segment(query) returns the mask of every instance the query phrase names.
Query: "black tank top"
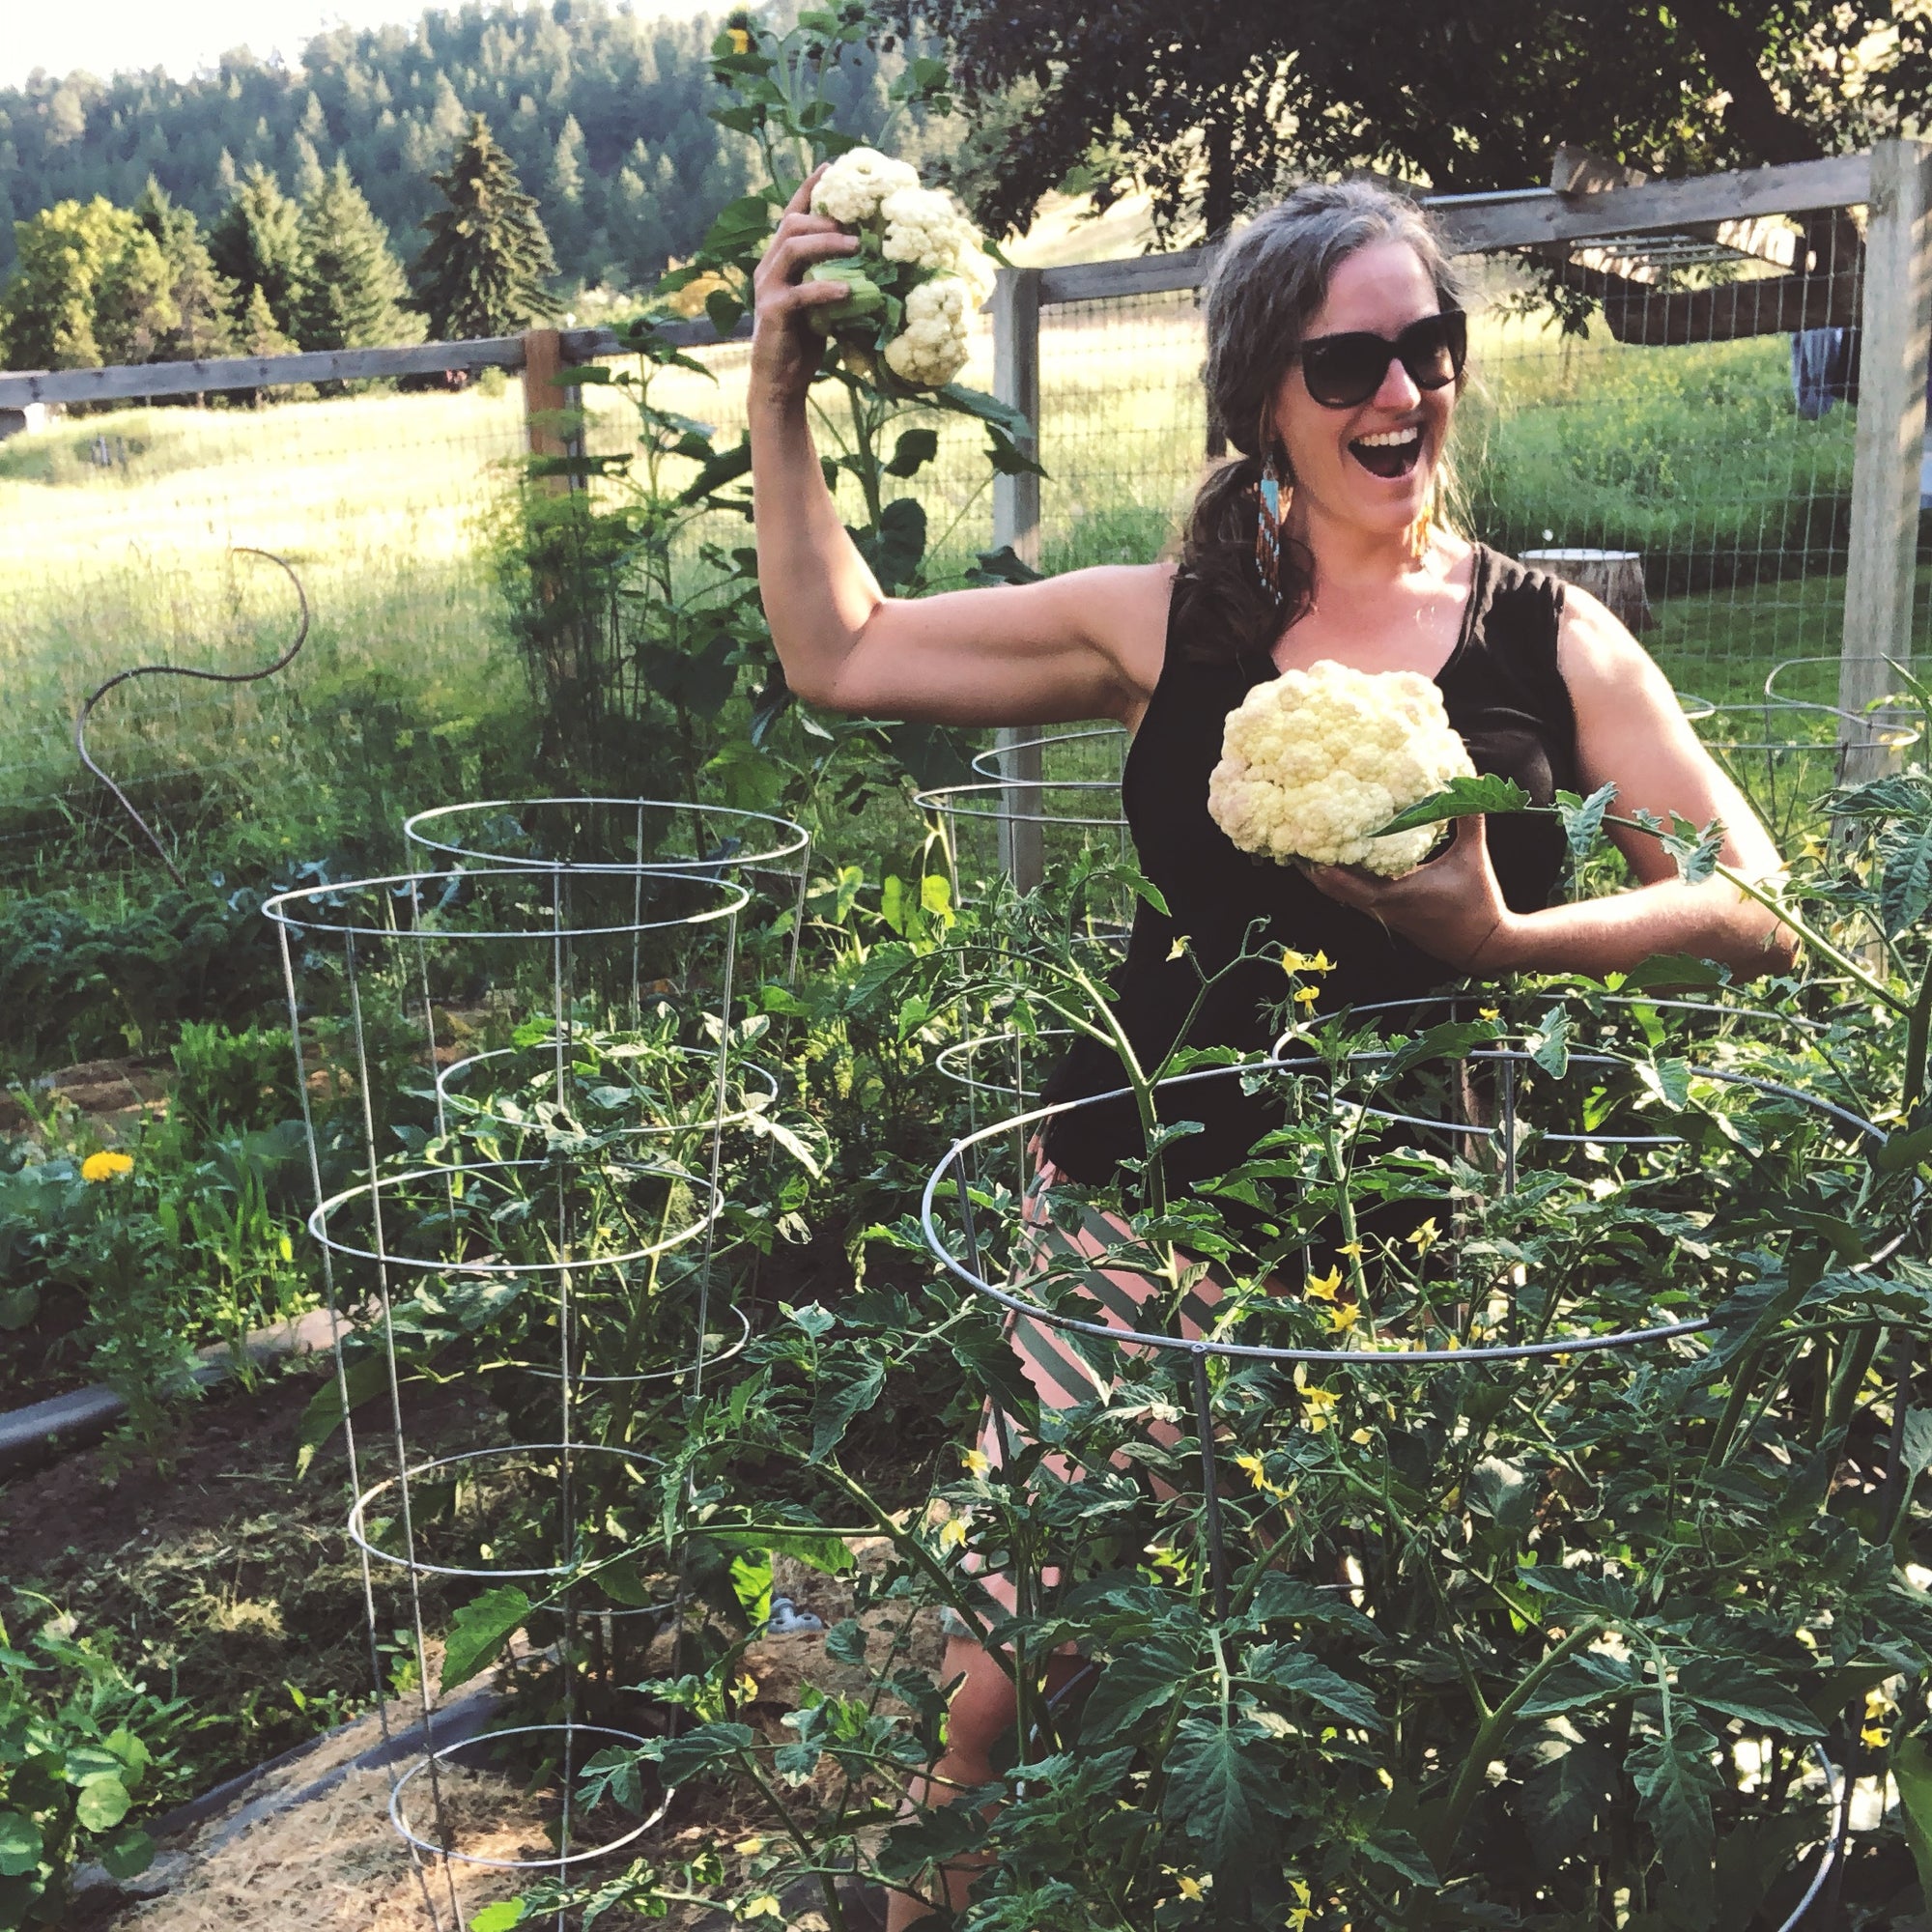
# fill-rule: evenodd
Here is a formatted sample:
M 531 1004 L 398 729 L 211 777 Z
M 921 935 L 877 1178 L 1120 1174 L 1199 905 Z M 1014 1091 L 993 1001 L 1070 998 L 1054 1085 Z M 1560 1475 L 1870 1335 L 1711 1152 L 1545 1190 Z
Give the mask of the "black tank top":
M 1422 996 L 1457 976 L 1450 968 L 1364 914 L 1326 897 L 1297 870 L 1238 850 L 1208 814 L 1208 781 L 1220 756 L 1225 717 L 1255 685 L 1278 674 L 1266 654 L 1249 654 L 1233 663 L 1201 663 L 1186 651 L 1171 608 L 1162 672 L 1134 738 L 1123 773 L 1122 798 L 1143 874 L 1163 894 L 1169 912 L 1138 904 L 1124 959 L 1114 977 L 1115 1009 L 1143 1067 L 1152 1067 L 1172 1049 L 1200 985 L 1194 966 L 1169 954 L 1181 934 L 1208 973 L 1234 959 L 1256 920 L 1255 943 L 1269 941 L 1334 961 L 1318 1011 Z M 1556 660 L 1562 582 L 1478 545 L 1460 636 L 1435 682 L 1478 771 L 1512 778 L 1544 807 L 1558 789 L 1577 790 L 1574 713 Z M 1161 1109 L 1163 1118 L 1201 1121 L 1207 1131 L 1173 1143 L 1165 1158 L 1170 1184 L 1218 1174 L 1239 1159 L 1274 1120 L 1266 1100 L 1242 1096 L 1235 1075 L 1176 1093 Z M 1216 987 L 1190 1030 L 1188 1044 L 1264 1050 L 1274 1037 L 1270 1015 L 1290 991 L 1279 965 L 1259 960 L 1239 967 Z M 1487 838 L 1504 899 L 1518 913 L 1547 906 L 1563 871 L 1565 843 L 1559 824 L 1545 816 L 1491 818 Z M 1043 1152 L 1069 1179 L 1097 1183 L 1145 1146 L 1132 1105 L 1124 1099 L 1079 1109 L 1049 1122 Z M 1056 1101 L 1111 1091 L 1124 1082 L 1114 1051 L 1082 1037 L 1048 1081 L 1044 1097 Z

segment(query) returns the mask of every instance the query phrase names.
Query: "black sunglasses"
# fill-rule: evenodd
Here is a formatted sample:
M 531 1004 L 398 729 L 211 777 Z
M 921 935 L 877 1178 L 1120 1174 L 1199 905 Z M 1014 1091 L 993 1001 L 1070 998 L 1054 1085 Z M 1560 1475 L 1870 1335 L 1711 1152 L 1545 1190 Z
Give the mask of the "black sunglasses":
M 1453 308 L 1410 324 L 1393 340 L 1370 331 L 1342 332 L 1310 339 L 1299 350 L 1305 386 L 1315 402 L 1330 409 L 1351 409 L 1368 401 L 1379 390 L 1391 361 L 1399 359 L 1418 389 L 1436 390 L 1460 378 L 1466 359 L 1466 314 Z

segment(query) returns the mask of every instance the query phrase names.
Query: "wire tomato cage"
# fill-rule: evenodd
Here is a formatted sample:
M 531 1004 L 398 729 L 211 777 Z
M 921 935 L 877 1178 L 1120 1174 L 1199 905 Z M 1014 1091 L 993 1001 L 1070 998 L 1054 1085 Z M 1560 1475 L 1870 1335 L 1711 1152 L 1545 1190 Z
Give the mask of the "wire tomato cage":
M 382 1698 L 387 1606 L 399 1597 L 409 1630 L 402 1686 L 419 1709 L 421 1751 L 393 1759 L 390 1814 L 410 1850 L 432 1924 L 464 1922 L 451 1863 L 564 1874 L 631 1844 L 660 1817 L 668 1793 L 577 1796 L 586 1757 L 639 1742 L 632 1727 L 583 1704 L 586 1664 L 624 1618 L 647 1635 L 677 1610 L 674 1493 L 650 1447 L 656 1395 L 696 1392 L 706 1373 L 744 1346 L 750 1323 L 736 1307 L 713 1321 L 712 1274 L 725 1131 L 776 1091 L 766 1074 L 739 1066 L 729 1010 L 747 887 L 688 868 L 638 871 L 506 865 L 412 873 L 282 893 L 266 905 L 281 950 L 315 1205 L 307 1220 L 339 1335 L 333 1410 L 309 1436 L 311 1451 L 341 1426 L 375 1679 Z M 446 1693 L 497 1655 L 517 1628 L 549 1674 L 542 1721 L 470 1737 L 439 1727 Z M 546 1852 L 507 1859 L 478 1848 L 466 1805 L 451 1799 L 469 1774 L 509 1762 L 522 1782 L 553 1783 Z M 490 1629 L 450 1682 L 440 1684 L 429 1620 L 452 1605 L 451 1652 L 480 1621 Z M 386 1422 L 372 1429 L 357 1413 L 385 1400 Z
M 1037 1154 L 1052 1123 L 1133 1101 L 1128 1086 L 1041 1106 L 1027 1058 L 1058 1042 L 1060 1033 L 984 1035 L 946 1048 L 940 1070 L 981 1097 L 1005 1094 L 1013 1110 L 955 1140 L 927 1176 L 919 1214 L 927 1248 L 949 1274 L 1002 1312 L 1009 1336 L 1047 1331 L 1095 1368 L 1168 1360 L 1184 1382 L 1198 1456 L 1205 1567 L 1216 1614 L 1227 1614 L 1231 1577 L 1212 1371 L 1283 1370 L 1282 1413 L 1300 1425 L 1302 1379 L 1539 1368 L 1575 1375 L 1584 1364 L 1654 1352 L 1678 1361 L 1693 1339 L 1721 1331 L 1727 1316 L 1708 1300 L 1711 1278 L 1750 1279 L 1747 1232 L 1724 1233 L 1725 1161 L 1773 1158 L 1781 1146 L 1855 1189 L 1886 1132 L 1849 1105 L 1751 1068 L 1786 1031 L 1822 1035 L 1828 1023 L 1738 1003 L 1559 989 L 1527 1002 L 1584 1009 L 1570 1044 L 1552 1054 L 1553 1029 L 1498 1023 L 1478 1042 L 1465 1037 L 1413 1061 L 1402 1037 L 1325 1059 L 1310 1024 L 1285 1035 L 1266 1055 L 1170 1075 L 1152 1083 L 1163 1124 L 1190 1118 L 1188 1101 L 1236 1084 L 1312 1146 L 1328 1123 L 1386 1172 L 1403 1151 L 1435 1153 L 1437 1190 L 1405 1197 L 1408 1219 L 1369 1241 L 1385 1252 L 1356 1278 L 1395 1318 L 1353 1306 L 1344 1340 L 1321 1332 L 1342 1268 L 1296 1296 L 1279 1283 L 1202 1282 L 1122 1212 L 1103 1210 L 1097 1242 L 1093 1193 L 1041 1167 L 1025 1187 L 982 1186 L 974 1177 L 985 1152 L 1019 1144 Z M 1580 1289 L 1541 1281 L 1534 1266 L 1467 1265 L 1481 1239 L 1529 1185 L 1540 1215 L 1561 1195 L 1577 1208 L 1577 1257 L 1590 1264 L 1608 1250 L 1592 1204 L 1628 1185 L 1643 1208 L 1617 1240 L 1642 1249 Z M 1833 1815 L 1810 1885 L 1779 1932 L 1801 1924 L 1841 1852 L 1849 1818 L 1845 1779 L 1815 1752 Z M 1482 995 L 1457 994 L 1346 1014 L 1463 1028 Z M 1442 1274 L 1433 1293 L 1393 1256 L 1416 1248 L 1420 1208 Z M 1707 1059 L 1674 1059 L 1658 1030 L 1670 1022 L 1703 1031 Z M 1859 1271 L 1883 1264 L 1907 1239 L 1904 1228 L 1882 1231 Z M 1334 1202 L 1317 1203 L 1307 1251 L 1337 1231 Z M 993 1397 L 990 1436 L 1009 1458 L 1013 1425 Z M 1627 1279 L 1676 1250 L 1695 1255 L 1695 1267 L 1660 1265 L 1634 1289 Z M 1320 1179 L 1305 1167 L 1283 1185 L 1288 1211 Z M 1070 1247 L 1060 1231 L 1071 1225 L 1087 1239 Z M 1426 1074 L 1435 1104 L 1413 1091 Z M 1189 1174 L 1191 1193 L 1216 1183 Z

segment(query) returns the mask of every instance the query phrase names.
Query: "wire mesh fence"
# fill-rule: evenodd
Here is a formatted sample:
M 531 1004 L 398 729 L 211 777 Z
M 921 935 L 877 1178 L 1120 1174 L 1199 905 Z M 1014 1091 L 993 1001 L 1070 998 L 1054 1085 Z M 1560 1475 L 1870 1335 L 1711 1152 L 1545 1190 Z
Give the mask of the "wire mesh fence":
M 109 803 L 80 773 L 71 735 L 78 703 L 108 676 L 145 663 L 235 671 L 271 661 L 294 628 L 289 585 L 274 569 L 232 551 L 249 545 L 286 558 L 300 574 L 315 610 L 315 627 L 297 662 L 269 684 L 231 689 L 163 679 L 114 693 L 90 723 L 95 753 L 136 800 L 180 831 L 234 811 L 261 790 L 366 786 L 396 765 L 397 734 L 437 731 L 447 746 L 493 701 L 493 687 L 515 672 L 501 653 L 487 530 L 524 440 L 516 385 L 487 378 L 460 393 L 363 393 L 261 407 L 152 408 L 72 416 L 0 445 L 0 675 L 9 698 L 0 716 L 0 881 L 38 876 Z
M 260 409 L 139 409 L 74 417 L 0 446 L 0 655 L 11 701 L 0 721 L 0 882 L 33 876 L 103 805 L 72 759 L 70 721 L 82 696 L 110 673 L 148 661 L 228 668 L 270 658 L 287 630 L 274 574 L 228 555 L 237 543 L 274 551 L 304 572 L 317 614 L 302 661 L 271 685 L 228 692 L 172 684 L 112 698 L 94 726 L 105 764 L 185 831 L 266 786 L 392 784 L 399 737 L 439 757 L 513 693 L 524 672 L 504 641 L 489 537 L 525 435 L 518 388 L 492 371 L 460 393 L 351 392 Z M 1486 242 L 1459 261 L 1471 287 L 1473 373 L 1457 430 L 1455 519 L 1470 533 L 1605 594 L 1702 712 L 1705 738 L 1726 757 L 1812 759 L 1827 780 L 1848 721 L 1834 714 L 1851 585 L 1859 453 L 1856 346 L 1865 240 L 1860 209 L 1536 243 Z M 1049 571 L 1151 559 L 1171 549 L 1207 455 L 1199 293 L 1124 264 L 1044 281 L 1038 334 L 1039 565 Z M 940 413 L 936 457 L 896 488 L 925 508 L 932 577 L 953 580 L 997 540 L 994 493 L 979 423 Z M 652 400 L 710 426 L 721 448 L 744 433 L 748 345 L 730 341 L 689 351 L 704 368 L 658 371 Z M 595 456 L 635 450 L 637 414 L 621 388 L 584 387 L 584 447 Z M 1002 391 L 991 318 L 980 317 L 964 384 Z M 853 439 L 841 393 L 824 384 L 816 430 L 828 454 Z M 1565 329 L 1540 289 L 1553 268 L 1582 327 Z M 693 533 L 740 545 L 749 532 L 719 519 Z M 1932 614 L 1920 596 L 1911 637 L 1922 640 Z M 1096 777 L 1079 753 L 1059 777 Z M 377 798 L 372 819 L 401 816 Z

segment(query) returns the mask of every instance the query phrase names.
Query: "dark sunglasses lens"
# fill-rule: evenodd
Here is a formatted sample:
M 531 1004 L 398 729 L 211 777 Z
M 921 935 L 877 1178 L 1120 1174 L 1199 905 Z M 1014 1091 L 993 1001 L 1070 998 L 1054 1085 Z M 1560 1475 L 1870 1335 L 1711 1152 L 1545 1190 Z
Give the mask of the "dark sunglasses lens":
M 1399 356 L 1414 384 L 1426 390 L 1441 388 L 1461 376 L 1466 358 L 1466 318 L 1463 311 L 1448 311 L 1408 326 L 1394 342 L 1371 332 L 1350 332 L 1320 338 L 1305 345 L 1303 355 L 1304 382 L 1313 400 L 1327 408 L 1354 408 L 1368 401 L 1379 387 L 1392 358 Z
M 1390 344 L 1373 333 L 1350 333 L 1327 337 L 1309 344 L 1304 353 L 1304 382 L 1313 400 L 1326 408 L 1352 408 L 1368 400 L 1379 386 L 1390 357 Z
M 1433 389 L 1444 386 L 1460 376 L 1466 356 L 1466 318 L 1460 312 L 1449 312 L 1421 322 L 1405 330 L 1396 347 L 1407 371 L 1419 387 Z

